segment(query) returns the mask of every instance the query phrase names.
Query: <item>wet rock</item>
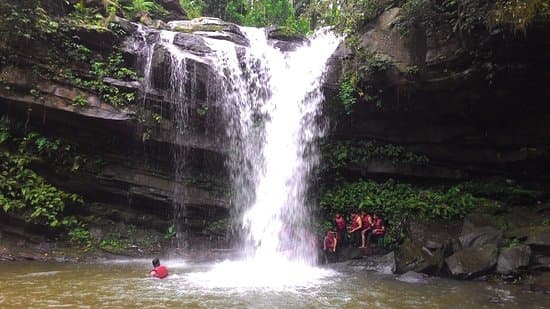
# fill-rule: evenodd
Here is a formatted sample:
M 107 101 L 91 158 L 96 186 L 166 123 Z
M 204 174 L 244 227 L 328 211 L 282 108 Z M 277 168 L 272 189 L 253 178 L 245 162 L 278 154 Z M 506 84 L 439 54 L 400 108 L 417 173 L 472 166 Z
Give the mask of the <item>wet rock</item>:
M 361 36 L 359 40 L 359 44 L 368 51 L 377 55 L 391 62 L 402 71 L 405 71 L 408 66 L 412 65 L 411 51 L 407 46 L 407 40 L 402 38 L 402 36 L 395 30 L 393 26 L 399 18 L 400 8 L 392 8 L 382 13 L 376 20 L 369 24 L 366 31 Z
M 492 244 L 488 244 L 478 247 L 472 247 L 463 249 L 457 252 L 445 259 L 446 264 L 452 276 L 464 279 L 475 278 L 491 271 L 496 264 L 497 260 L 497 252 L 498 254 L 497 246 Z
M 423 274 L 412 271 L 409 271 L 405 273 L 397 277 L 396 276 L 396 280 L 409 283 L 426 283 L 428 282 L 427 278 L 429 277 L 425 274 Z
M 249 45 L 248 39 L 244 35 L 236 24 L 226 22 L 218 18 L 203 17 L 185 21 L 172 21 L 167 24 L 168 29 L 179 32 L 188 34 L 192 33 L 198 35 L 230 41 L 236 44 L 247 46 Z
M 115 33 L 111 30 L 103 27 L 88 25 L 72 25 L 72 31 L 71 36 L 79 40 L 87 46 L 100 50 L 104 51 L 108 51 L 113 50 L 116 41 L 116 37 Z
M 273 40 L 273 46 L 284 52 L 292 51 L 301 46 L 309 43 L 309 40 L 303 35 L 291 30 L 286 27 L 268 27 L 266 30 L 268 40 Z
M 489 226 L 479 227 L 481 228 L 468 229 L 469 233 L 464 234 L 464 232 L 460 238 L 459 237 L 462 248 L 472 248 L 479 247 L 483 246 L 487 244 L 491 244 L 496 246 L 502 238 L 502 232 L 495 228 Z
M 354 261 L 354 266 L 362 266 L 365 270 L 374 271 L 386 274 L 391 274 L 396 272 L 396 266 L 395 253 L 391 252 L 383 256 L 377 255 L 367 256 L 360 260 Z
M 173 44 L 178 46 L 190 52 L 200 55 L 204 55 L 211 52 L 211 50 L 206 43 L 204 39 L 199 36 L 191 34 L 183 33 L 179 33 L 175 35 Z
M 529 246 L 521 245 L 516 247 L 504 249 L 500 253 L 498 258 L 496 271 L 501 274 L 506 274 L 517 273 L 519 269 L 528 266 L 530 260 L 531 254 L 531 250 Z

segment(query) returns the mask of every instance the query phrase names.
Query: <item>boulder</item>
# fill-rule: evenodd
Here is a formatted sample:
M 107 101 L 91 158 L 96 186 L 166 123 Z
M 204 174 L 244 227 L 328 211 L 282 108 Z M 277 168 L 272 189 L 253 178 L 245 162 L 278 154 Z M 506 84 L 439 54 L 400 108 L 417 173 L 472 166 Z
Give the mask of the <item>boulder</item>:
M 497 266 L 496 271 L 501 274 L 506 274 L 517 273 L 520 268 L 528 266 L 530 261 L 531 251 L 530 247 L 525 245 L 522 245 L 511 248 L 503 249 L 501 253 L 499 254 L 497 262 Z
M 201 37 L 193 34 L 183 33 L 177 33 L 174 38 L 173 44 L 185 50 L 198 55 L 205 55 L 211 52 L 210 46 L 209 48 L 205 40 Z
M 291 30 L 287 27 L 269 27 L 266 29 L 268 41 L 269 40 L 273 41 L 273 46 L 284 52 L 291 51 L 295 50 L 299 46 L 310 43 L 306 37 L 301 34 Z
M 444 259 L 451 275 L 458 278 L 467 279 L 478 277 L 491 271 L 497 262 L 497 255 L 498 253 L 497 246 L 492 244 L 488 244 L 478 247 L 465 248 Z
M 500 241 L 502 237 L 502 233 L 501 231 L 489 226 L 472 229 L 469 233 L 463 235 L 459 238 L 462 248 L 474 248 L 483 246 L 489 244 L 496 246 Z
M 394 252 L 391 252 L 383 256 L 379 255 L 375 255 L 367 256 L 360 260 L 350 262 L 350 265 L 355 266 L 362 266 L 366 270 L 379 272 L 385 274 L 391 274 L 396 272 L 396 261 Z
M 497 224 L 496 219 L 493 215 L 477 213 L 472 213 L 465 216 L 463 223 L 462 231 L 461 235 L 465 235 L 472 232 L 475 229 L 489 226 L 490 227 L 497 228 Z
M 396 269 L 398 273 L 401 273 L 411 271 L 419 272 L 436 275 L 439 274 L 444 264 L 446 248 L 442 247 L 438 249 L 430 249 L 422 245 L 415 244 L 408 237 L 400 246 L 396 253 Z
M 240 29 L 236 24 L 226 22 L 218 18 L 202 17 L 191 20 L 183 21 L 172 21 L 167 24 L 167 28 L 173 31 L 184 33 L 192 33 L 203 36 L 230 41 L 236 44 L 247 46 L 249 45 L 248 39 L 244 35 Z
M 400 71 L 406 71 L 407 67 L 413 65 L 413 59 L 411 56 L 411 51 L 407 45 L 407 40 L 402 37 L 394 28 L 393 26 L 399 18 L 400 8 L 392 8 L 382 13 L 376 20 L 369 24 L 368 28 L 361 36 L 359 40 L 360 47 L 372 53 L 374 53 L 387 60 L 392 62 Z

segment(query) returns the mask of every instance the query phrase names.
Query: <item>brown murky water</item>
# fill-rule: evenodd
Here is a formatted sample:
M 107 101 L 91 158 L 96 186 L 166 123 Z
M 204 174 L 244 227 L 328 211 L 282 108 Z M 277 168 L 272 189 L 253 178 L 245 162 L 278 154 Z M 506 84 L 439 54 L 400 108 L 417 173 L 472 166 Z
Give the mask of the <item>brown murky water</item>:
M 431 277 L 427 283 L 409 283 L 398 281 L 395 276 L 362 271 L 333 271 L 327 276 L 310 284 L 274 288 L 258 287 L 218 287 L 204 284 L 194 275 L 209 271 L 211 264 L 199 264 L 171 261 L 167 262 L 171 275 L 163 280 L 146 277 L 151 264 L 149 260 L 118 261 L 92 264 L 20 263 L 8 262 L 0 263 L 0 308 L 336 308 L 489 308 L 493 307 L 510 308 L 550 308 L 550 296 L 521 290 L 511 285 L 449 280 Z

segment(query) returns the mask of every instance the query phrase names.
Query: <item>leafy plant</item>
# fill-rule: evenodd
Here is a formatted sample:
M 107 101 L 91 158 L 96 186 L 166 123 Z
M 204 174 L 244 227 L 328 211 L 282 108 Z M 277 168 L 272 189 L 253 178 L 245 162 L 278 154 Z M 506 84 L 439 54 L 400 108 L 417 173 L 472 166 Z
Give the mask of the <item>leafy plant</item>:
M 203 1 L 199 0 L 180 0 L 180 4 L 187 14 L 189 18 L 196 18 L 202 16 L 202 12 L 205 7 L 205 5 Z
M 164 236 L 165 241 L 166 240 L 170 240 L 173 239 L 176 235 L 176 229 L 175 224 L 171 224 L 168 228 Z
M 355 77 L 349 74 L 343 77 L 340 83 L 339 92 L 339 97 L 343 105 L 345 111 L 348 115 L 351 114 L 354 105 L 356 104 L 357 100 L 355 96 L 355 87 L 356 81 Z
M 73 101 L 72 105 L 82 107 L 86 106 L 88 102 L 86 97 L 81 94 L 78 94 L 73 100 Z
M 162 7 L 154 1 L 142 0 L 131 0 L 130 5 L 124 6 L 124 8 L 128 14 L 132 17 L 135 17 L 137 14 L 142 13 L 154 12 L 158 13 L 163 11 Z
M 325 164 L 329 170 L 339 169 L 353 166 L 366 164 L 374 160 L 389 160 L 395 165 L 402 163 L 424 164 L 429 162 L 429 158 L 423 155 L 419 155 L 405 150 L 405 148 L 397 145 L 381 143 L 374 140 L 368 141 L 340 141 L 332 143 L 327 143 L 321 146 Z

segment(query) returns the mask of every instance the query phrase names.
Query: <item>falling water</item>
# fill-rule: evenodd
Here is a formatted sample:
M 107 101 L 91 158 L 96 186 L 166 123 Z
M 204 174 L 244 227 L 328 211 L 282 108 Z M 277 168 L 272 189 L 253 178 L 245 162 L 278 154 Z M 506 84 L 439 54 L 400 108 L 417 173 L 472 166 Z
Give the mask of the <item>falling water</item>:
M 311 224 L 311 213 L 306 197 L 310 173 L 318 161 L 315 140 L 324 133 L 319 123 L 319 107 L 322 100 L 321 84 L 326 62 L 337 46 L 340 40 L 329 31 L 319 31 L 305 44 L 290 52 L 283 52 L 271 45 L 264 29 L 241 28 L 250 42 L 250 47 L 239 46 L 227 41 L 205 38 L 211 51 L 202 58 L 210 64 L 215 76 L 208 86 L 213 101 L 208 103 L 220 107 L 230 150 L 226 164 L 230 173 L 233 187 L 232 204 L 235 226 L 243 236 L 244 261 L 236 263 L 221 263 L 209 274 L 197 274 L 200 282 L 223 282 L 233 285 L 265 285 L 292 284 L 319 277 L 319 270 L 311 267 L 315 262 L 316 250 L 316 240 L 308 229 Z M 185 112 L 191 93 L 185 93 L 189 75 L 184 59 L 189 55 L 171 43 L 174 33 L 162 31 L 160 43 L 170 52 L 172 74 L 170 78 L 171 100 L 180 106 L 181 115 L 176 117 L 177 123 L 185 125 L 187 118 Z M 242 277 L 243 272 L 252 275 L 248 278 Z
M 306 198 L 307 186 L 311 170 L 318 162 L 315 140 L 323 134 L 319 121 L 320 104 L 322 100 L 321 84 L 326 62 L 340 41 L 329 31 L 321 31 L 311 38 L 310 43 L 290 52 L 282 52 L 269 44 L 263 29 L 243 28 L 251 47 L 237 52 L 226 42 L 209 40 L 217 61 L 213 61 L 219 76 L 223 77 L 220 84 L 227 126 L 227 136 L 235 148 L 228 162 L 231 171 L 235 194 L 233 201 L 236 214 L 244 235 L 244 250 L 246 255 L 244 261 L 219 263 L 211 272 L 193 275 L 197 282 L 208 285 L 243 286 L 247 287 L 300 285 L 318 280 L 327 273 L 313 267 L 317 253 L 316 240 L 308 228 L 311 224 L 311 211 Z

